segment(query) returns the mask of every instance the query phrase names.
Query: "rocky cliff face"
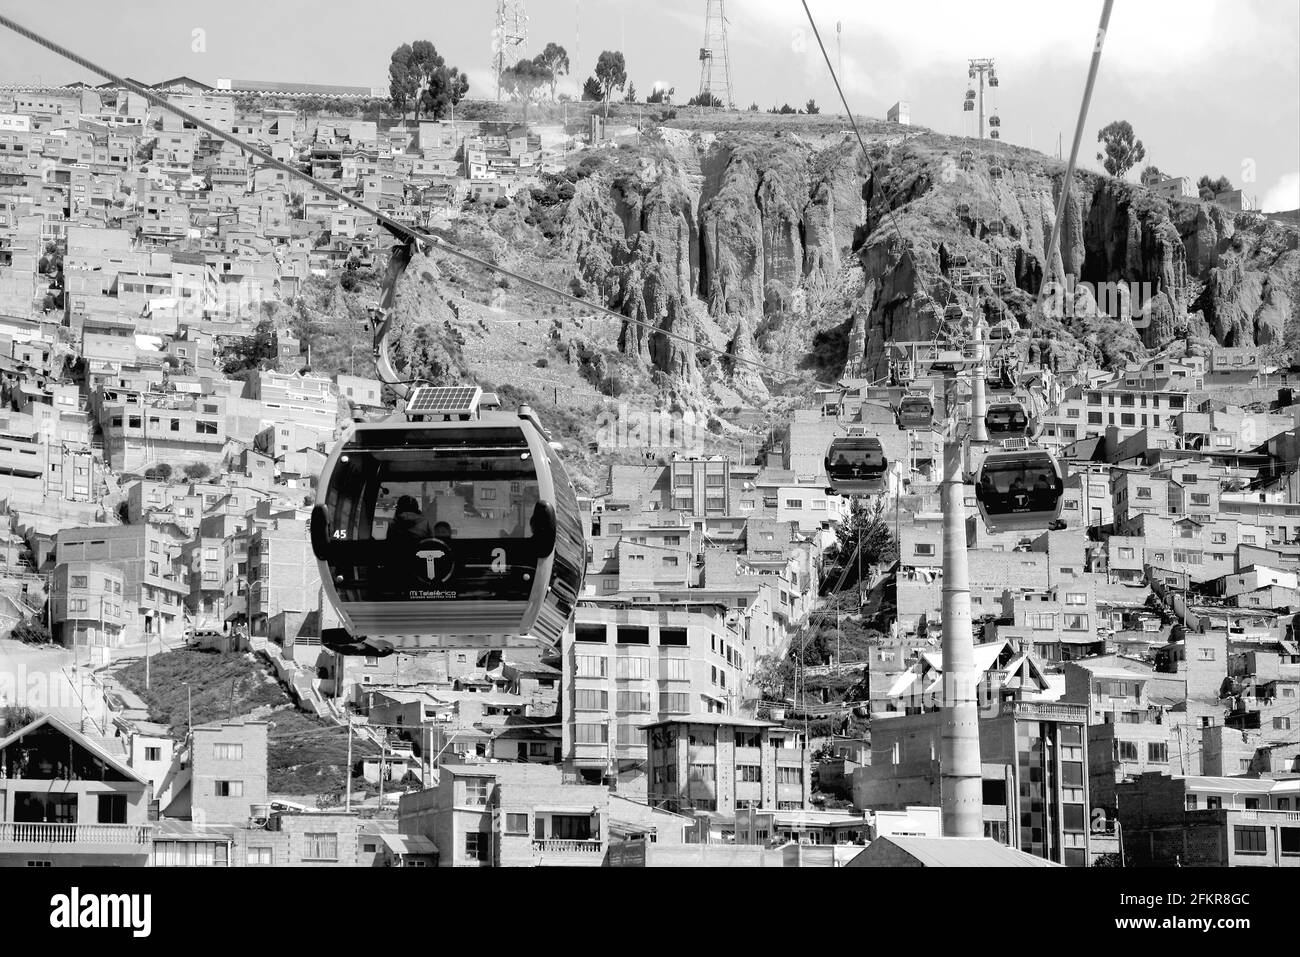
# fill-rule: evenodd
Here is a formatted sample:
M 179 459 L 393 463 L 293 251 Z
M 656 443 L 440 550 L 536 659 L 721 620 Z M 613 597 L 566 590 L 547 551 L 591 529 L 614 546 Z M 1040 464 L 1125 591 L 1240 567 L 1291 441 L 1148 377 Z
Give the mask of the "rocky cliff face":
M 1196 202 L 1169 202 L 1140 187 L 1090 173 L 1076 173 L 1065 206 L 1056 276 L 1068 273 L 1084 288 L 1071 288 L 1065 313 L 1042 315 L 1029 291 L 1038 289 L 1062 183 L 1063 163 L 1029 151 L 1006 146 L 962 156 L 969 142 L 929 134 L 877 139 L 867 161 L 850 140 L 818 146 L 786 133 L 701 135 L 677 132 L 638 151 L 609 153 L 576 187 L 558 238 L 574 265 L 575 279 L 611 308 L 654 326 L 654 332 L 625 323 L 618 348 L 678 383 L 698 388 L 703 378 L 726 377 L 741 396 L 760 398 L 764 386 L 749 366 L 712 358 L 664 331 L 786 369 L 827 368 L 826 342 L 839 342 L 839 366 L 882 375 L 887 341 L 932 339 L 948 301 L 958 301 L 990 318 L 1036 325 L 1047 341 L 1041 348 L 1062 359 L 1114 364 L 1178 337 L 1283 348 L 1300 300 L 1300 233 L 1296 227 Z M 962 259 L 973 268 L 1006 271 L 1007 286 L 977 300 L 955 280 Z

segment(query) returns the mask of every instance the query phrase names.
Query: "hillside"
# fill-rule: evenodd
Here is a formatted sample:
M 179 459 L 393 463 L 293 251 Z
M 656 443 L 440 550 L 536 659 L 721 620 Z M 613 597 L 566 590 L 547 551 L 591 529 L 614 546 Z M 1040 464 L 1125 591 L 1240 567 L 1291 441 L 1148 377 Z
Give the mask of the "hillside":
M 605 306 L 644 325 L 593 314 L 464 262 L 436 255 L 413 263 L 399 289 L 397 355 L 412 360 L 411 373 L 445 381 L 474 379 L 534 405 L 565 434 L 582 487 L 601 483 L 610 452 L 591 460 L 585 449 L 622 405 L 696 414 L 712 450 L 757 446 L 760 432 L 744 434 L 733 426 L 743 408 L 773 415 L 806 402 L 815 380 L 830 381 L 850 369 L 875 378 L 886 373 L 886 342 L 934 338 L 945 305 L 954 300 L 989 319 L 1029 326 L 1065 164 L 1029 149 L 967 140 L 879 122 L 864 123 L 870 154 L 864 159 L 843 118 L 681 110 L 679 116 L 641 134 L 639 145 L 589 150 L 570 157 L 567 170 L 501 208 L 471 203 L 433 230 L 476 255 Z M 1131 323 L 1132 301 L 1107 312 L 1081 291 L 1066 314 L 1037 318 L 1038 358 L 1065 368 L 1081 364 L 1113 368 L 1174 342 L 1194 351 L 1213 343 L 1261 346 L 1275 363 L 1290 362 L 1300 290 L 1300 229 L 1286 222 L 1194 201 L 1169 201 L 1133 183 L 1079 171 L 1071 184 L 1060 243 L 1060 265 L 1084 283 L 1115 283 L 1146 291 L 1148 322 Z M 362 303 L 377 299 L 377 272 L 352 292 L 311 291 L 298 323 L 329 321 L 316 331 L 316 362 L 327 372 L 368 362 Z M 1005 267 L 1010 286 L 976 301 L 956 280 L 958 256 L 977 268 Z M 768 364 L 776 372 L 761 375 L 732 356 Z
M 194 725 L 242 717 L 254 717 L 271 723 L 268 736 L 268 788 L 271 793 L 298 795 L 338 795 L 346 787 L 347 731 L 343 727 L 298 712 L 287 692 L 269 675 L 255 656 L 183 649 L 152 656 L 150 663 L 150 690 L 144 689 L 145 662 L 136 661 L 117 672 L 121 683 L 147 703 L 151 720 L 169 725 L 176 736 L 184 736 L 191 711 Z M 353 762 L 378 750 L 366 739 L 353 739 Z

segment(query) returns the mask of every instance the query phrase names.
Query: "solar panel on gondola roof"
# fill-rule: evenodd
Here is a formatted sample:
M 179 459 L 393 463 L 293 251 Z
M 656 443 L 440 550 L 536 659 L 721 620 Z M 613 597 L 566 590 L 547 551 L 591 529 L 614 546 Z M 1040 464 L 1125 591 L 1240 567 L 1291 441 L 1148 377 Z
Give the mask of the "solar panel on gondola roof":
M 481 388 L 477 386 L 418 386 L 412 390 L 407 402 L 405 411 L 409 415 L 470 415 L 475 409 L 481 396 Z

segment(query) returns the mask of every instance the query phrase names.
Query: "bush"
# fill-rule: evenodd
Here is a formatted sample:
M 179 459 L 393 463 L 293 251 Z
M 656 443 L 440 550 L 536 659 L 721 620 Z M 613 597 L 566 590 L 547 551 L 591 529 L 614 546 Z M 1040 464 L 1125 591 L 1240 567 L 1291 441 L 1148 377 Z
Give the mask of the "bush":
M 509 201 L 503 197 L 501 197 L 494 201 L 493 206 L 496 209 L 505 209 L 510 205 Z
M 547 358 L 539 358 L 535 363 L 535 367 L 544 369 L 548 367 L 549 363 Z
M 164 463 L 160 463 L 147 469 L 144 474 L 145 479 L 157 481 L 169 481 L 173 472 L 171 465 Z
M 209 477 L 211 473 L 211 469 L 208 465 L 201 463 L 194 463 L 185 466 L 183 470 L 185 477 L 193 481 L 200 481 Z

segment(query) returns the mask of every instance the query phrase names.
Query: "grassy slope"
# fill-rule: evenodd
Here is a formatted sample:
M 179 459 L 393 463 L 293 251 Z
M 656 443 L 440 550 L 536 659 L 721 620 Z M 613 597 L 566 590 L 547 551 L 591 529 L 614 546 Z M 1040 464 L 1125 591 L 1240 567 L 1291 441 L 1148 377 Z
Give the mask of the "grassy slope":
M 185 682 L 189 682 L 195 725 L 253 714 L 272 723 L 268 747 L 269 791 L 298 795 L 335 794 L 344 789 L 347 745 L 346 729 L 297 711 L 287 693 L 253 656 L 191 650 L 180 650 L 151 657 L 151 690 L 144 688 L 144 661 L 135 662 L 118 672 L 119 681 L 146 702 L 152 719 L 170 726 L 175 734 L 184 734 L 187 720 L 187 690 Z M 354 760 L 377 749 L 359 738 L 352 743 Z

